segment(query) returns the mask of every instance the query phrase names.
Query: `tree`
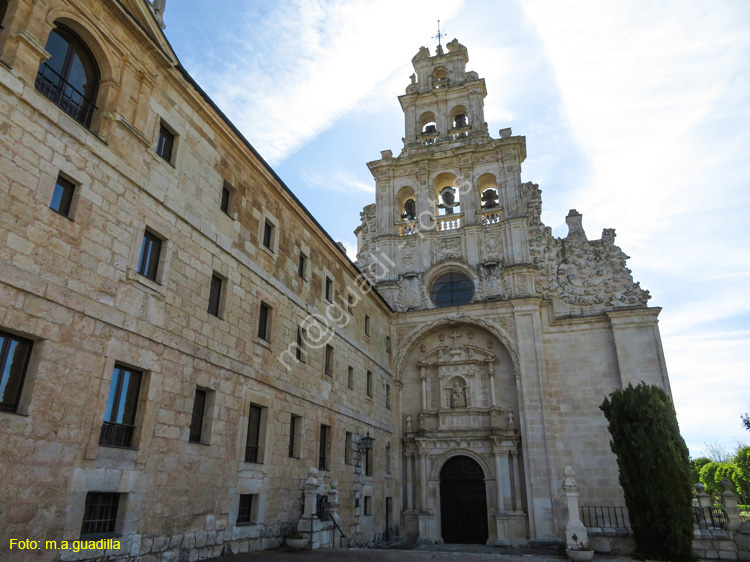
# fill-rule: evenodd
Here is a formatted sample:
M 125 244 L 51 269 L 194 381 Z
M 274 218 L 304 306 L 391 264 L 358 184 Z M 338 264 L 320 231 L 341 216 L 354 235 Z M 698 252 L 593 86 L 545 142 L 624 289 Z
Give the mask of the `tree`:
M 741 418 L 744 426 L 749 432 L 750 430 L 750 413 L 747 413 L 741 416 Z
M 720 480 L 716 479 L 717 471 L 721 468 L 724 463 L 715 462 L 711 461 L 703 466 L 700 471 L 700 482 L 704 484 L 707 493 L 713 495 L 720 493 L 721 489 L 719 485 Z
M 688 450 L 680 434 L 673 404 L 663 389 L 641 383 L 612 393 L 600 407 L 608 421 L 608 426 L 612 439 L 609 445 L 616 456 L 620 471 L 619 480 L 623 489 L 636 545 L 636 558 L 691 562 L 694 558 L 692 547 L 693 533 L 692 491 Z
M 700 471 L 703 466 L 712 462 L 710 458 L 704 457 L 700 457 L 690 461 L 691 475 L 691 484 L 694 485 L 701 482 L 700 477 Z
M 746 505 L 750 496 L 750 446 L 740 446 L 736 452 L 734 458 L 734 464 L 736 468 L 736 473 L 739 479 L 739 483 L 738 484 L 742 490 L 742 494 L 745 500 L 744 502 Z

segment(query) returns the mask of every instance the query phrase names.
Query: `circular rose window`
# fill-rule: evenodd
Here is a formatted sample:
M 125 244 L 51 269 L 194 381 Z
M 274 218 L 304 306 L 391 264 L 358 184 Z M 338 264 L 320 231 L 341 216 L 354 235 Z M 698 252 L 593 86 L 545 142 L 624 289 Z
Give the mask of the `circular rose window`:
M 463 305 L 471 302 L 474 294 L 474 285 L 471 279 L 461 273 L 455 272 L 451 272 L 440 276 L 433 284 L 430 294 L 431 299 L 437 307 L 446 307 Z

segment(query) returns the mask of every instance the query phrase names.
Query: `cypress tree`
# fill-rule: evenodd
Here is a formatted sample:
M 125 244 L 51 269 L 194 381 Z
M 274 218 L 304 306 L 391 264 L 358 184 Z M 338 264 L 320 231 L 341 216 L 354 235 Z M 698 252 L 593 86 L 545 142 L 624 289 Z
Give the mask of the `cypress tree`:
M 612 393 L 600 406 L 605 415 L 612 438 L 610 445 L 617 458 L 620 483 L 623 489 L 636 545 L 635 557 L 678 562 L 691 562 L 694 558 L 692 547 L 693 533 L 692 490 L 688 450 L 680 434 L 673 404 L 663 389 L 642 383 Z

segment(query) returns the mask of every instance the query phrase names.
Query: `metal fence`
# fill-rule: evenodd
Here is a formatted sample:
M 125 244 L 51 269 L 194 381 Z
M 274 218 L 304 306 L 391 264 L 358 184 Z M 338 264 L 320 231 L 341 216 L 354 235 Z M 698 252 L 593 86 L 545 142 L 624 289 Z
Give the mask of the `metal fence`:
M 628 512 L 626 507 L 598 506 L 580 506 L 581 519 L 585 527 L 614 528 L 631 528 Z
M 719 507 L 702 507 L 694 506 L 693 508 L 695 523 L 700 529 L 714 529 L 725 530 L 727 527 L 728 519 L 726 511 Z

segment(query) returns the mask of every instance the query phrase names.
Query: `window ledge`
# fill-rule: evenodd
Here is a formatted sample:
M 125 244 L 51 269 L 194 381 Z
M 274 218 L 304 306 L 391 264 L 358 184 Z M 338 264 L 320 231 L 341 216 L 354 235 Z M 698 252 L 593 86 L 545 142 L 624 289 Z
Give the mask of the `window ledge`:
M 208 442 L 196 441 L 192 441 L 188 440 L 188 443 L 194 445 L 210 446 L 211 444 Z
M 259 246 L 260 249 L 270 255 L 273 260 L 275 261 L 277 257 L 277 253 L 273 251 L 274 250 L 267 247 L 261 242 Z
M 18 416 L 23 417 L 30 417 L 28 413 L 20 412 L 12 410 L 0 409 L 0 414 L 9 414 Z
M 164 298 L 166 297 L 167 290 L 166 286 L 148 278 L 139 273 L 136 269 L 128 268 L 127 273 L 127 279 L 135 282 Z
M 272 349 L 271 342 L 263 339 L 257 336 L 254 339 L 255 343 L 266 349 L 270 350 Z
M 99 447 L 107 448 L 111 449 L 115 449 L 131 451 L 138 451 L 139 449 L 138 447 L 126 446 L 111 445 L 109 444 L 97 443 Z

